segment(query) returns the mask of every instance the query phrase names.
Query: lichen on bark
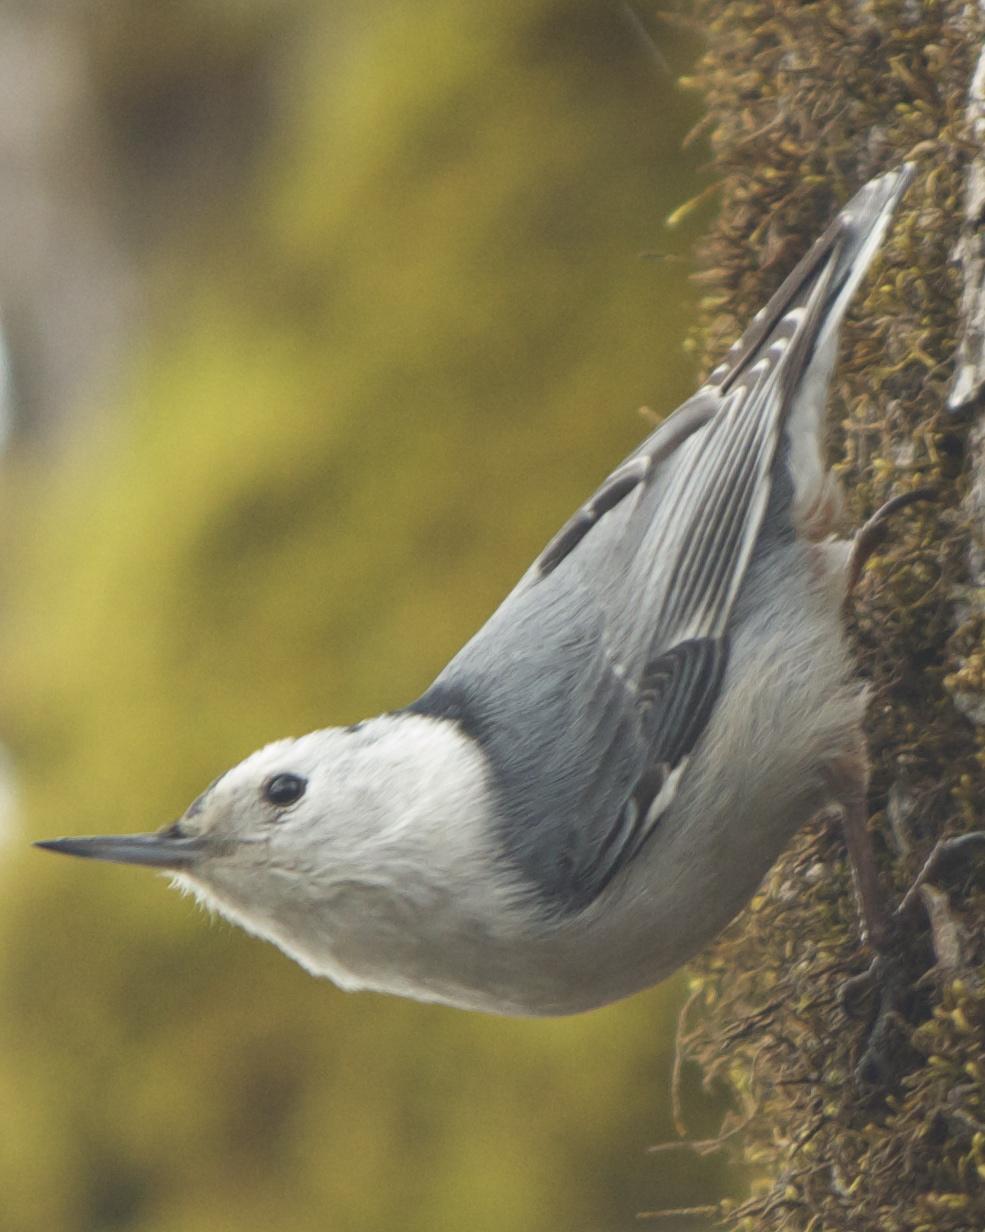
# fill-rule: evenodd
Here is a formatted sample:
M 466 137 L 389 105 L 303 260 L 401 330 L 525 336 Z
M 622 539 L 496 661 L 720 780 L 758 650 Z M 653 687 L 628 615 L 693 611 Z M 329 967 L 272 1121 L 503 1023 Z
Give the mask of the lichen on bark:
M 982 16 L 976 4 L 842 1 L 808 4 L 771 0 L 696 0 L 709 43 L 693 80 L 707 96 L 714 170 L 722 192 L 721 213 L 703 250 L 701 279 L 707 286 L 701 344 L 708 364 L 768 296 L 841 202 L 869 177 L 910 157 L 919 169 L 886 246 L 846 325 L 830 411 L 832 457 L 847 493 L 847 525 L 856 525 L 892 494 L 926 485 L 938 489 L 938 500 L 907 510 L 865 572 L 852 606 L 861 673 L 870 681 L 871 827 L 887 895 L 901 895 L 938 837 L 982 826 L 985 809 L 985 604 L 983 600 L 985 440 L 981 387 L 968 377 L 950 408 L 959 338 L 974 352 L 973 305 L 983 299 L 975 260 L 975 176 L 982 176 L 973 84 L 982 46 Z M 844 1004 L 844 981 L 866 967 L 837 820 L 827 817 L 799 836 L 746 912 L 694 970 L 692 1008 L 682 1029 L 682 1054 L 731 1095 L 726 1148 L 737 1152 L 752 1177 L 748 1194 L 722 1204 L 723 1226 L 745 1232 L 980 1232 L 985 1223 L 985 869 L 970 859 L 936 879 L 902 941 L 911 988 L 889 1038 L 895 1073 L 874 1087 L 859 1083 L 854 1071 L 865 1045 L 869 1004 Z

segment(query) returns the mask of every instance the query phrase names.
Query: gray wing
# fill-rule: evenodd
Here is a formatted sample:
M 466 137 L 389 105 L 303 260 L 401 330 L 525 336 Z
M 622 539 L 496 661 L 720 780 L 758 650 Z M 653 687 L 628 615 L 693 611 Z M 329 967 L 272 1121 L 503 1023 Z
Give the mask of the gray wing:
M 769 511 L 770 533 L 793 533 L 786 517 L 790 486 L 782 461 L 783 428 L 822 333 L 830 336 L 907 179 L 899 172 L 867 187 L 883 185 L 865 209 L 851 215 L 862 193 L 811 249 L 701 390 L 637 449 L 558 533 L 507 599 L 411 709 L 457 721 L 479 742 L 490 764 L 496 797 L 497 835 L 506 857 L 554 912 L 582 909 L 638 854 L 669 805 L 714 709 L 727 667 L 729 616 Z

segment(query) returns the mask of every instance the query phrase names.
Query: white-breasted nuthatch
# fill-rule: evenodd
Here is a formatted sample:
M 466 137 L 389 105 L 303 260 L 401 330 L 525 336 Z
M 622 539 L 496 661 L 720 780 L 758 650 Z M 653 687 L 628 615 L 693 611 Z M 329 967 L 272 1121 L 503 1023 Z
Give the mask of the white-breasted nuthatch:
M 831 535 L 836 491 L 823 459 L 825 407 L 841 319 L 880 242 L 911 173 L 907 166 L 870 181 L 841 211 L 696 394 L 624 461 L 554 538 L 497 611 L 414 704 L 366 722 L 271 743 L 222 776 L 172 826 L 151 834 L 61 839 L 39 844 L 61 852 L 165 870 L 207 904 L 335 982 L 498 1013 L 540 1015 L 583 1011 L 651 986 L 703 948 L 746 903 L 793 832 L 822 809 L 840 806 L 864 901 L 875 890 L 865 844 L 866 757 L 861 730 L 864 702 L 843 629 L 842 607 L 853 566 L 852 544 Z

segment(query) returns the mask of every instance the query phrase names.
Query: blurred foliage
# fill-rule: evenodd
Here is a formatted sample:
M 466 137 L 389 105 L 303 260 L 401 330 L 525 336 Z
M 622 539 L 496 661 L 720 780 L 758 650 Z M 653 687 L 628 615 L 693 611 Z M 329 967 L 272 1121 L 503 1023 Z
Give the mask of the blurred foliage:
M 695 50 L 674 27 L 654 27 L 666 76 L 621 6 L 537 0 L 495 6 L 224 3 L 132 7 L 107 1 L 85 37 L 120 164 L 113 172 L 132 187 L 134 235 L 144 211 L 174 209 L 181 218 L 146 259 L 154 317 L 112 406 L 80 408 L 78 430 L 58 456 L 25 446 L 5 466 L 1 729 L 15 756 L 29 834 L 149 829 L 174 815 L 217 773 L 265 740 L 402 704 L 416 695 L 494 606 L 551 532 L 642 433 L 637 406 L 673 407 L 693 380 L 680 346 L 692 303 L 685 262 L 639 259 L 642 250 L 685 251 L 689 236 L 664 232 L 661 219 L 699 189 L 695 157 L 680 152 L 696 106 L 673 83 Z M 335 991 L 136 872 L 60 861 L 16 847 L 0 868 L 0 1227 L 29 1232 L 381 1229 L 569 1229 L 628 1226 L 639 1207 L 682 1206 L 714 1194 L 719 1174 L 709 1161 L 642 1155 L 647 1144 L 671 1137 L 667 1089 L 675 988 L 567 1022 L 511 1022 Z M 234 150 L 207 143 L 221 109 L 244 118 Z

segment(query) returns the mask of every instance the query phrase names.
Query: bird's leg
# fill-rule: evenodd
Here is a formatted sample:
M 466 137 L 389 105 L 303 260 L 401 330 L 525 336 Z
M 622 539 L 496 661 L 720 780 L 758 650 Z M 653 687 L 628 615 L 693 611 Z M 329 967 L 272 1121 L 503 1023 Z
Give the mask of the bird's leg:
M 887 501 L 859 528 L 854 537 L 848 563 L 847 574 L 846 600 L 852 593 L 860 578 L 867 561 L 886 536 L 890 519 L 899 510 L 917 502 L 934 500 L 937 496 L 936 488 L 922 487 L 899 495 Z
M 860 732 L 856 749 L 828 767 L 826 776 L 833 798 L 838 801 L 859 911 L 862 938 L 872 949 L 874 956 L 867 970 L 845 982 L 841 992 L 842 1003 L 847 1013 L 856 1014 L 859 1002 L 873 989 L 877 995 L 877 1005 L 863 1054 L 856 1068 L 857 1077 L 865 1085 L 888 1081 L 892 1074 L 893 1044 L 906 985 L 901 966 L 890 950 L 896 913 L 890 916 L 879 883 L 874 850 L 867 824 L 867 803 L 869 768 L 863 738 Z
M 855 750 L 828 768 L 827 776 L 833 797 L 841 805 L 843 826 L 861 916 L 863 936 L 877 952 L 887 949 L 890 932 L 890 921 L 878 884 L 878 874 L 870 835 L 867 826 L 867 802 L 869 771 L 864 734 L 859 730 Z M 867 561 L 886 535 L 890 519 L 899 510 L 919 501 L 936 499 L 936 489 L 923 487 L 899 495 L 885 502 L 858 530 L 853 540 L 846 573 L 845 605 L 849 602 Z
M 890 936 L 890 919 L 879 890 L 877 869 L 867 823 L 867 795 L 869 772 L 864 736 L 860 730 L 855 751 L 829 769 L 828 776 L 834 797 L 842 805 L 842 820 L 863 926 L 863 935 L 877 952 L 887 949 Z M 883 504 L 858 530 L 853 540 L 847 567 L 845 603 L 849 602 L 867 561 L 886 535 L 891 517 L 900 510 L 916 502 L 934 500 L 938 494 L 933 487 L 922 487 L 896 496 Z M 895 922 L 903 908 L 902 903 L 892 917 Z M 926 868 L 920 877 L 925 880 L 929 873 Z M 910 892 L 915 895 L 918 885 Z
M 862 905 L 863 922 L 868 927 L 869 937 L 875 949 L 884 949 L 889 937 L 890 923 L 896 923 L 921 901 L 919 890 L 948 859 L 950 855 L 973 844 L 964 841 L 976 838 L 976 833 L 938 842 L 917 878 L 889 919 L 878 898 L 876 871 L 872 849 L 865 823 L 864 794 L 857 810 L 854 802 L 844 806 L 844 827 L 858 894 Z M 895 513 L 913 503 L 938 499 L 937 489 L 930 487 L 922 487 L 899 495 L 884 503 L 858 530 L 853 541 L 846 571 L 846 606 L 849 601 L 869 558 L 886 536 L 889 523 Z M 867 788 L 867 766 L 861 783 Z M 876 914 L 871 923 L 866 917 L 867 912 Z
M 875 951 L 868 969 L 845 982 L 840 993 L 845 1012 L 857 1016 L 859 1004 L 874 988 L 878 994 L 878 1003 L 864 1052 L 855 1072 L 864 1084 L 889 1077 L 888 1057 L 904 984 L 899 962 L 890 957 L 891 923 L 895 923 L 898 914 L 889 915 L 878 882 L 878 871 L 867 821 L 867 799 L 869 772 L 864 736 L 860 730 L 855 750 L 828 769 L 828 778 L 833 798 L 840 803 L 842 823 L 860 915 L 862 937 Z M 847 609 L 868 559 L 885 538 L 891 517 L 901 509 L 920 500 L 935 498 L 934 489 L 922 488 L 896 496 L 885 503 L 855 532 L 847 565 L 844 605 Z
M 890 935 L 890 921 L 878 880 L 878 873 L 873 846 L 867 823 L 867 803 L 869 768 L 863 740 L 860 733 L 856 751 L 846 755 L 827 768 L 825 775 L 832 797 L 840 806 L 842 827 L 845 838 L 859 910 L 862 938 L 878 953 L 886 949 Z
M 877 995 L 877 1005 L 864 1052 L 856 1068 L 856 1076 L 863 1085 L 887 1085 L 899 1070 L 900 1025 L 904 1020 L 911 987 L 905 968 L 905 955 L 889 948 L 891 937 L 904 935 L 900 925 L 914 911 L 922 908 L 928 917 L 937 964 L 960 962 L 961 948 L 955 937 L 946 894 L 932 889 L 930 881 L 956 859 L 985 852 L 985 831 L 974 831 L 937 842 L 917 876 L 888 920 L 882 947 L 872 943 L 876 954 L 867 970 L 843 984 L 841 999 L 846 1012 L 852 1013 L 855 1005 L 872 990 Z
M 893 939 L 903 933 L 899 925 L 917 908 L 927 910 L 937 955 L 948 951 L 936 935 L 932 901 L 925 887 L 954 860 L 985 851 L 985 831 L 974 831 L 938 842 L 895 910 L 889 913 L 878 880 L 878 871 L 867 819 L 868 764 L 860 738 L 858 750 L 830 766 L 825 774 L 833 797 L 838 801 L 859 910 L 862 938 L 873 950 L 873 960 L 864 972 L 846 981 L 840 992 L 845 1011 L 856 1016 L 859 1003 L 873 991 L 877 1002 L 865 1048 L 855 1072 L 862 1085 L 884 1085 L 891 1081 L 899 1062 L 900 1029 L 910 989 L 905 970 L 905 957 L 892 946 Z

